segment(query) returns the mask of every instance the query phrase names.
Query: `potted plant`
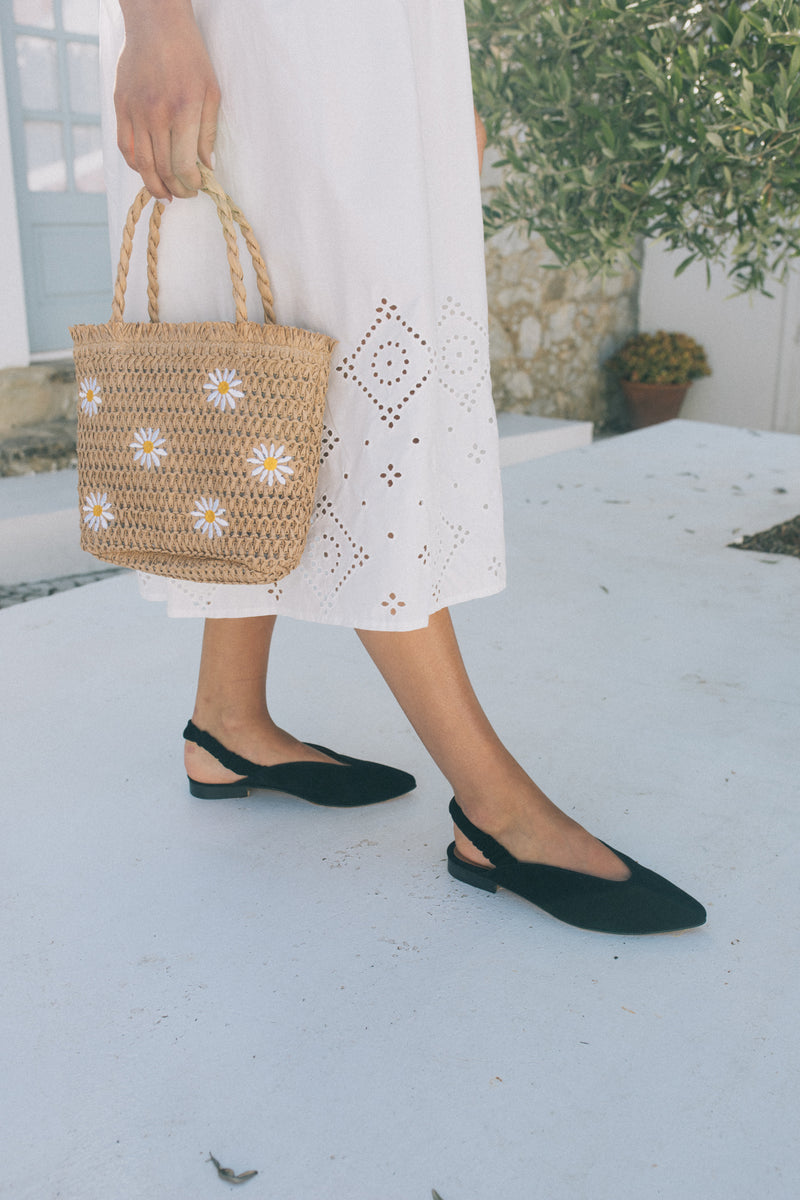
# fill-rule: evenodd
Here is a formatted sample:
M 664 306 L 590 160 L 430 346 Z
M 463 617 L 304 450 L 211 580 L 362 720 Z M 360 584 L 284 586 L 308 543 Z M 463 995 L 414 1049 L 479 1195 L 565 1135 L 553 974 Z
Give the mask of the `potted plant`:
M 694 379 L 711 374 L 704 349 L 687 334 L 659 331 L 654 334 L 640 333 L 631 336 L 605 364 L 606 369 L 618 377 L 630 410 L 632 427 L 638 429 L 677 417 L 688 388 Z

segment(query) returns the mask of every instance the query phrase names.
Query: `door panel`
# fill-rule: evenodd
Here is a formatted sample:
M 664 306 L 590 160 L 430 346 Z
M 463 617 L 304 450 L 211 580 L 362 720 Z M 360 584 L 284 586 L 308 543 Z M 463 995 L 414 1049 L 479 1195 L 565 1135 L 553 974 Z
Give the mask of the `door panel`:
M 97 7 L 95 0 L 5 0 L 0 6 L 0 35 L 2 39 L 31 352 L 57 351 L 69 347 L 69 324 L 107 321 L 111 302 L 111 275 L 100 136 Z

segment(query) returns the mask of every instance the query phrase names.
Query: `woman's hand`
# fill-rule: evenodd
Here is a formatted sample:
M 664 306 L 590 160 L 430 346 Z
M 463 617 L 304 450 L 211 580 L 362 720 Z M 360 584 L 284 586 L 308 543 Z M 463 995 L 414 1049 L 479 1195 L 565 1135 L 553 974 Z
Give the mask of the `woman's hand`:
M 484 154 L 487 143 L 487 135 L 485 126 L 476 109 L 474 111 L 478 155 L 479 171 L 482 171 Z
M 151 194 L 162 199 L 194 196 L 201 183 L 197 160 L 210 167 L 220 98 L 219 86 L 189 0 L 120 0 L 127 34 L 117 67 L 114 101 L 117 118 L 117 143 L 128 165 L 138 171 Z

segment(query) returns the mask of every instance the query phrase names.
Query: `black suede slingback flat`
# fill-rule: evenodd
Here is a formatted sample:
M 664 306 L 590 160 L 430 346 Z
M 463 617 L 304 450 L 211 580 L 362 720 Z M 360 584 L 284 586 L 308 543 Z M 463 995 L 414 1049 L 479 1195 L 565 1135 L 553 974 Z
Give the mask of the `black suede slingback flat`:
M 205 784 L 188 777 L 190 792 L 195 797 L 207 799 L 246 797 L 254 789 L 261 788 L 289 794 L 320 805 L 339 807 L 361 806 L 384 801 L 407 793 L 417 787 L 414 776 L 404 771 L 383 765 L 338 754 L 324 747 L 307 743 L 336 761 L 332 764 L 303 761 L 266 766 L 256 764 L 229 750 L 210 734 L 200 729 L 190 719 L 182 735 L 185 739 L 200 746 L 213 756 L 221 765 L 243 777 L 228 784 Z
M 497 841 L 472 823 L 454 799 L 450 803 L 450 814 L 456 826 L 493 865 L 486 868 L 466 861 L 456 854 L 454 841 L 447 848 L 448 872 L 460 881 L 490 892 L 501 886 L 517 894 L 562 921 L 586 930 L 619 934 L 647 934 L 679 931 L 704 925 L 707 911 L 698 901 L 664 878 L 609 846 L 631 872 L 625 881 L 613 881 L 553 866 L 519 861 Z

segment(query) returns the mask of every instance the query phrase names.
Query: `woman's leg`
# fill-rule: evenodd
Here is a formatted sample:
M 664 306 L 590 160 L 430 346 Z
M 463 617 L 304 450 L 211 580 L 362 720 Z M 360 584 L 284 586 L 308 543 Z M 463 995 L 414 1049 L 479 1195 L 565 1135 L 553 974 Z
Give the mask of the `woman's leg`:
M 611 879 L 627 879 L 629 872 L 619 859 L 550 801 L 504 747 L 481 708 L 467 675 L 447 609 L 433 615 L 426 628 L 408 632 L 357 631 L 364 645 L 435 762 L 446 777 L 468 819 L 495 838 L 521 861 L 547 863 Z M 459 831 L 455 831 L 457 852 L 464 857 L 483 866 L 487 861 Z
M 276 617 L 263 617 L 228 619 L 208 619 L 205 623 L 197 693 L 192 719 L 197 727 L 211 734 L 228 749 L 262 765 L 305 760 L 329 762 L 328 758 L 299 741 L 276 725 L 269 714 L 266 696 L 266 680 L 271 640 Z M 184 755 L 187 774 L 198 782 L 210 784 L 231 782 L 238 777 L 196 744 L 186 741 Z

